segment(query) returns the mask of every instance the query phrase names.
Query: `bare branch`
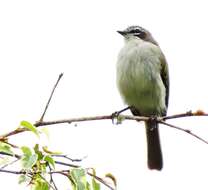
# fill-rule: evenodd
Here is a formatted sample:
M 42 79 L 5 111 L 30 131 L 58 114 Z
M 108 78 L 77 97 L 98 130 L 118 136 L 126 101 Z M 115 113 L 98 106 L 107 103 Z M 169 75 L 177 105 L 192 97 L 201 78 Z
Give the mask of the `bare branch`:
M 17 158 L 18 159 L 22 158 L 21 157 L 20 155 L 16 154 L 11 154 L 4 152 L 0 151 L 0 154 L 3 155 L 4 155 Z
M 55 161 L 56 164 L 62 165 L 70 167 L 77 168 L 81 167 L 81 166 L 67 163 L 59 161 Z
M 48 125 L 51 125 L 63 123 L 67 123 L 69 124 L 75 122 L 89 121 L 100 120 L 112 119 L 112 115 L 105 115 L 103 116 L 99 116 L 85 117 L 75 118 L 65 119 L 57 120 L 49 121 L 45 121 L 39 122 L 39 121 L 35 123 L 35 125 L 36 127 Z
M 112 115 L 95 116 L 84 117 L 76 118 L 65 119 L 50 121 L 37 122 L 34 124 L 36 127 L 48 125 L 51 125 L 63 123 L 68 123 L 70 124 L 74 122 L 92 121 L 99 120 L 112 120 L 114 116 L 111 114 Z M 119 115 L 119 117 L 120 117 L 124 120 L 131 120 L 142 121 L 146 121 L 150 119 L 149 117 L 137 116 L 123 115 Z
M 18 175 L 25 174 L 26 174 L 26 171 L 16 171 L 10 170 L 0 169 L 0 172 L 14 174 Z
M 89 172 L 87 172 L 88 175 L 95 178 L 95 179 L 107 187 L 112 190 L 116 190 L 112 187 L 105 181 L 101 178 Z
M 92 177 L 93 177 L 98 181 L 107 187 L 112 190 L 116 190 L 112 187 L 106 182 L 101 178 L 87 171 L 87 174 Z M 13 174 L 19 175 L 24 174 L 24 175 L 28 173 L 25 171 L 16 171 L 10 170 L 0 169 L 0 172 L 8 173 Z M 48 174 L 61 174 L 67 177 L 69 177 L 68 175 L 70 171 L 71 170 L 62 170 L 60 171 L 49 171 Z M 44 179 L 50 186 L 51 187 L 54 189 L 58 187 L 56 187 L 51 186 L 51 184 L 47 182 L 47 181 L 41 174 L 40 177 Z M 30 175 L 36 174 L 40 174 L 40 172 L 34 172 L 29 174 L 32 174 Z
M 190 130 L 181 128 L 176 126 L 163 121 L 158 122 L 162 124 L 170 127 L 184 132 L 192 136 L 205 143 L 208 144 L 208 141 L 205 140 L 194 133 L 193 134 Z
M 14 160 L 13 161 L 6 164 L 1 167 L 0 168 L 1 169 L 3 169 L 13 164 L 18 161 L 19 161 L 19 158 Z
M 189 117 L 198 116 L 208 116 L 208 113 L 205 113 L 201 110 L 197 110 L 196 112 L 192 112 L 190 109 L 190 111 L 183 113 L 173 115 L 161 117 L 161 120 L 167 120 L 179 118 Z
M 40 119 L 40 122 L 44 120 L 43 119 L 47 110 L 53 95 L 56 88 L 59 82 L 63 75 L 63 73 L 61 73 L 58 78 L 57 81 L 54 86 L 49 98 L 43 113 Z
M 92 121 L 105 120 L 113 120 L 114 118 L 114 114 L 110 114 L 112 115 L 93 116 L 85 117 L 74 118 L 64 119 L 49 121 L 39 121 L 34 124 L 34 126 L 38 127 L 42 126 L 46 126 L 58 124 L 66 123 L 70 124 L 74 122 Z M 179 114 L 172 115 L 168 116 L 155 118 L 156 121 L 159 122 L 166 120 L 174 119 L 179 118 L 189 117 L 196 116 L 208 116 L 208 114 L 200 110 L 199 110 L 195 112 L 193 112 L 191 111 Z M 148 121 L 149 119 L 153 119 L 150 117 L 139 116 L 123 115 L 119 115 L 118 117 L 122 118 L 122 120 L 129 120 L 144 121 Z M 21 133 L 25 131 L 29 131 L 25 128 L 18 128 L 8 133 L 0 136 L 0 141 L 4 141 L 7 137 Z
M 50 174 L 50 184 L 53 184 L 55 190 L 59 190 L 58 189 L 55 182 L 53 178 L 53 176 L 51 172 L 52 172 L 52 169 L 49 163 L 48 166 L 50 171 L 49 176 Z
M 81 159 L 73 159 L 67 156 L 67 155 L 54 154 L 50 156 L 55 157 L 64 158 L 70 160 L 72 162 L 79 162 L 83 161 L 83 159 L 87 158 L 85 157 Z

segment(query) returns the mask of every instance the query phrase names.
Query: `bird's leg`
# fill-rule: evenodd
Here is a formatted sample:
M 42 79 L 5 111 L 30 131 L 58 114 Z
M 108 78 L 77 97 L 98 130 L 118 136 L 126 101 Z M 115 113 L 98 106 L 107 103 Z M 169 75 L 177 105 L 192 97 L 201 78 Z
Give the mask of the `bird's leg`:
M 119 111 L 114 112 L 112 115 L 115 115 L 113 114 L 118 115 L 125 111 L 130 109 L 132 107 L 130 106 L 127 107 Z
M 119 115 L 123 112 L 130 109 L 132 107 L 130 106 L 127 107 L 121 110 L 117 111 L 113 113 L 112 114 L 112 122 L 114 125 L 114 121 L 115 119 L 118 120 Z
M 158 117 L 155 115 L 153 115 L 149 117 L 149 122 L 152 123 L 157 123 L 158 121 Z M 151 131 L 155 129 L 157 126 L 158 125 L 152 125 L 152 128 L 150 129 Z

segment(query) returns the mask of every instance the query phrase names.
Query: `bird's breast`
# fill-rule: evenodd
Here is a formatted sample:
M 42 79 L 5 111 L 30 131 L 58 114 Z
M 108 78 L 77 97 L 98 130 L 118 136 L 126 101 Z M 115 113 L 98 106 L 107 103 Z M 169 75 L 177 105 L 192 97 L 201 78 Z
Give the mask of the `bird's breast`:
M 117 83 L 120 93 L 124 100 L 129 106 L 133 106 L 143 115 L 159 115 L 166 109 L 165 104 L 165 88 L 162 81 L 160 74 L 160 62 L 158 54 L 157 56 L 158 51 L 155 45 L 151 46 L 151 44 L 145 44 L 145 48 L 141 45 L 137 44 L 127 44 L 120 52 L 117 64 Z

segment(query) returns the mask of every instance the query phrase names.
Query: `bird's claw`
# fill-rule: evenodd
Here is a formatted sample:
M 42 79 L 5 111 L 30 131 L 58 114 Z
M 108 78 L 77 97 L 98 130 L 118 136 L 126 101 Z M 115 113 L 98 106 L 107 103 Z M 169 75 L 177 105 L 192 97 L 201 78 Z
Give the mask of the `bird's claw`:
M 115 119 L 116 121 L 116 125 L 118 123 L 118 119 L 120 112 L 117 111 L 111 114 L 112 121 L 112 124 L 115 124 Z
M 156 116 L 150 116 L 149 118 L 149 122 L 153 123 L 157 123 L 158 121 L 158 117 Z M 156 127 L 157 129 L 157 125 L 152 125 L 151 130 L 150 128 L 151 131 L 155 129 Z

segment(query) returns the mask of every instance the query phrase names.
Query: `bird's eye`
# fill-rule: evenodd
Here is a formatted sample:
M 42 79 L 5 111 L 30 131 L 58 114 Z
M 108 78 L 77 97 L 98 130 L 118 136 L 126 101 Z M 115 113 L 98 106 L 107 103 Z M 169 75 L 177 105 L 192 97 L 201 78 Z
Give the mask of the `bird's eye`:
M 132 30 L 128 33 L 137 34 L 141 33 L 141 30 L 137 29 L 133 29 L 135 30 Z
M 142 31 L 138 29 L 136 29 L 132 32 L 135 33 L 142 33 Z
M 135 37 L 136 36 L 140 38 L 140 39 L 144 39 L 146 36 L 145 32 L 142 31 L 138 29 L 135 29 L 133 33 Z

